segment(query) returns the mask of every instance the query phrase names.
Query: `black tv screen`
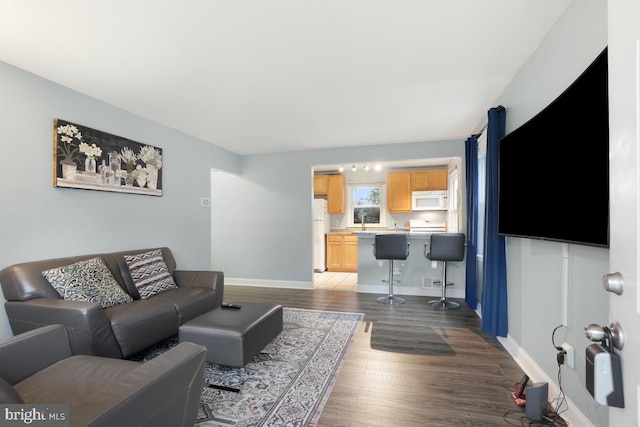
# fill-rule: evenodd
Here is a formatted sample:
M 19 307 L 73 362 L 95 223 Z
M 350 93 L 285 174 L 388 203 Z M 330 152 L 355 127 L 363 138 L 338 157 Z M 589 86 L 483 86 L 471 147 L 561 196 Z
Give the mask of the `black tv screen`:
M 563 92 L 550 104 L 523 125 L 503 137 L 499 142 L 499 154 L 498 189 L 499 193 L 498 230 L 499 235 L 522 237 L 603 247 L 609 247 L 609 137 L 607 49 L 605 48 L 589 67 Z

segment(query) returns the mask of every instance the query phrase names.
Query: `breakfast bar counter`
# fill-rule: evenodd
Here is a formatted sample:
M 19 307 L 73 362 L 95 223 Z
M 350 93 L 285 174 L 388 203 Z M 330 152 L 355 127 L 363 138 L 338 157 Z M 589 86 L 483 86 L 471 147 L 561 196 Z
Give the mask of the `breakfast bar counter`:
M 434 286 L 433 282 L 441 280 L 443 262 L 432 262 L 425 257 L 425 242 L 427 245 L 426 250 L 428 254 L 428 244 L 431 233 L 419 233 L 396 230 L 389 230 L 382 233 L 403 233 L 407 234 L 409 245 L 409 255 L 406 261 L 394 261 L 394 279 L 401 281 L 394 284 L 394 293 L 398 295 L 421 295 L 437 297 L 441 295 L 441 289 L 439 285 Z M 357 290 L 361 292 L 387 294 L 388 290 L 388 284 L 382 281 L 388 278 L 388 261 L 376 260 L 373 254 L 373 246 L 375 235 L 381 231 L 366 230 L 353 232 L 358 238 L 358 285 Z M 447 295 L 452 298 L 464 298 L 465 292 L 466 261 L 448 262 L 447 275 L 447 281 L 455 284 L 447 289 Z

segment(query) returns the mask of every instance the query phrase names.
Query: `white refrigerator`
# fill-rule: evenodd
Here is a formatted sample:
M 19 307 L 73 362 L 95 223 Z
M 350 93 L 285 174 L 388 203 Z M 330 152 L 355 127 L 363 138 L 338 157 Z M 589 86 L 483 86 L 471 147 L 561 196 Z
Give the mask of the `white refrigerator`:
M 330 232 L 330 217 L 327 208 L 327 199 L 315 198 L 313 204 L 313 267 L 315 272 L 324 272 L 326 269 L 326 239 L 325 235 Z

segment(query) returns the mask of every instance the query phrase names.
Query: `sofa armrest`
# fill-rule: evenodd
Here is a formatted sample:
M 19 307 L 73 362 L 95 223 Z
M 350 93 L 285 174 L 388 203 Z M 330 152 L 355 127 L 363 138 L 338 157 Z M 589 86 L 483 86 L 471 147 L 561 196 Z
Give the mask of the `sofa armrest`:
M 200 399 L 204 383 L 204 372 L 206 348 L 185 341 L 137 368 L 113 383 L 105 386 L 100 392 L 90 396 L 77 407 L 71 408 L 71 426 L 99 426 L 110 427 L 118 425 L 129 425 L 155 427 L 192 427 L 195 423 Z
M 0 342 L 0 376 L 12 385 L 55 363 L 72 355 L 67 333 L 63 325 L 50 325 L 19 334 Z
M 221 271 L 203 271 L 181 270 L 174 270 L 174 280 L 179 287 L 204 287 L 213 289 L 216 293 L 216 306 L 219 306 L 222 302 L 224 290 L 224 273 Z
M 66 327 L 73 354 L 83 354 L 122 358 L 120 348 L 114 336 L 108 319 L 102 307 L 97 303 L 81 301 L 73 301 L 50 298 L 38 298 L 26 301 L 6 301 L 5 306 L 6 312 L 10 322 L 13 333 L 17 334 L 47 325 L 56 324 L 61 324 Z

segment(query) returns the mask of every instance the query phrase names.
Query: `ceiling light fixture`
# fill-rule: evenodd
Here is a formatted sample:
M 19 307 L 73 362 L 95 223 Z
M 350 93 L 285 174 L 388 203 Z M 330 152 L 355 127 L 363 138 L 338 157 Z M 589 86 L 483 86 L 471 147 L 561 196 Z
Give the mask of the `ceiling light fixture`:
M 368 164 L 365 164 L 364 169 L 365 171 L 369 171 L 369 169 L 370 169 Z
M 383 168 L 382 167 L 380 164 L 376 164 L 374 168 L 376 172 L 377 171 L 379 171 Z
M 356 167 L 355 164 L 353 164 L 351 169 L 354 173 L 356 171 Z
M 340 165 L 339 168 L 339 172 L 343 172 L 344 170 L 344 169 L 343 165 Z

